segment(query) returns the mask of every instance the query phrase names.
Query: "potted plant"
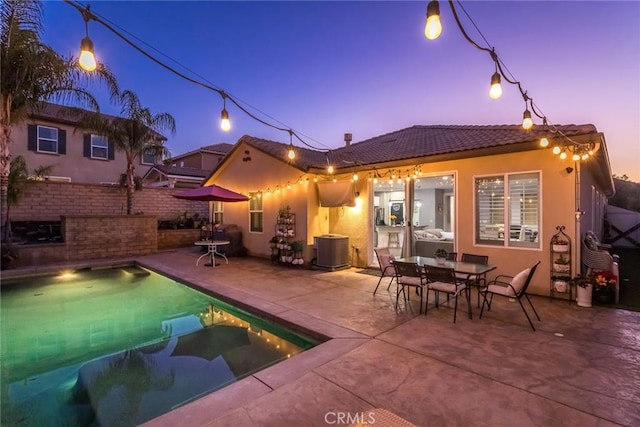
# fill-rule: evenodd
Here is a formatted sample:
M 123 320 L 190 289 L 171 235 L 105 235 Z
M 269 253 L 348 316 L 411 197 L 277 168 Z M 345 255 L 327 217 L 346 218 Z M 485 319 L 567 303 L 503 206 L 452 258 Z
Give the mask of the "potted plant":
M 552 251 L 554 252 L 558 252 L 562 253 L 564 252 L 568 252 L 569 248 L 569 244 L 568 241 L 562 239 L 558 239 L 558 240 L 552 243 Z
M 589 277 L 578 275 L 571 279 L 571 285 L 576 285 L 576 297 L 577 305 L 581 307 L 592 307 L 592 284 Z
M 438 264 L 444 264 L 448 255 L 448 252 L 444 249 L 442 248 L 438 248 L 434 253 L 434 257 L 435 257 Z
M 553 264 L 553 271 L 563 273 L 569 272 L 570 270 L 570 259 L 563 254 L 560 254 L 560 256 L 554 259 Z
M 552 276 L 551 278 L 553 282 L 554 288 L 555 291 L 558 292 L 563 293 L 567 292 L 568 287 L 571 280 L 571 278 L 567 276 Z
M 617 281 L 617 277 L 612 272 L 607 270 L 608 271 L 593 271 L 590 277 L 593 288 L 593 297 L 598 303 L 605 304 L 611 304 L 615 302 L 615 290 Z

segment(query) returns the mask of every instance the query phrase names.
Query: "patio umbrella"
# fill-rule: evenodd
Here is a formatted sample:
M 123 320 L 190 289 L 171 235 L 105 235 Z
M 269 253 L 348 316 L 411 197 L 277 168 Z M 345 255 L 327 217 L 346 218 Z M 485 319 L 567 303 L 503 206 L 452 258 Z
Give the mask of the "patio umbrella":
M 244 195 L 227 189 L 214 184 L 188 190 L 173 195 L 173 197 L 181 199 L 204 201 L 237 202 L 246 201 L 250 198 Z

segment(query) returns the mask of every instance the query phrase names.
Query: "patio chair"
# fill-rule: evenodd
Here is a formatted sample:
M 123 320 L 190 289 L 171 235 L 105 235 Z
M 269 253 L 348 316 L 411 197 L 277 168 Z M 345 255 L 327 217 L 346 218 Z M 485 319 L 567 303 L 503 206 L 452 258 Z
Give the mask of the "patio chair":
M 422 312 L 423 290 L 426 285 L 426 279 L 422 269 L 417 264 L 404 262 L 394 261 L 393 264 L 395 270 L 397 287 L 396 304 L 396 310 L 398 307 L 398 302 L 400 293 L 404 294 L 405 301 L 409 301 L 410 297 L 409 296 L 411 292 L 405 292 L 405 287 L 414 288 L 420 297 L 420 315 Z
M 456 322 L 457 315 L 458 295 L 466 290 L 466 285 L 457 278 L 453 268 L 426 266 L 424 268 L 427 281 L 427 291 L 425 309 L 425 315 L 427 315 L 429 299 L 429 290 L 434 291 L 436 301 L 434 306 L 439 307 L 439 293 L 443 292 L 447 294 L 447 301 L 449 301 L 449 296 L 455 296 L 454 311 L 454 317 L 453 322 Z M 465 295 L 469 298 L 469 296 L 465 291 Z
M 459 280 L 462 280 L 466 282 L 470 297 L 470 287 L 476 287 L 478 291 L 477 298 L 477 306 L 480 307 L 480 290 L 486 286 L 486 274 L 478 277 L 471 277 L 467 275 L 457 273 L 456 276 Z M 461 257 L 461 262 L 466 262 L 487 265 L 489 257 L 485 255 L 480 255 L 467 253 L 463 253 Z
M 446 258 L 449 261 L 457 261 L 457 252 L 449 252 Z
M 514 276 L 500 275 L 488 283 L 486 288 L 480 291 L 484 297 L 481 311 L 479 317 L 482 318 L 484 307 L 487 306 L 488 312 L 491 308 L 491 305 L 494 295 L 498 295 L 517 300 L 526 316 L 532 328 L 535 332 L 535 328 L 521 300 L 525 296 L 539 321 L 541 320 L 531 301 L 526 293 L 527 289 L 536 270 L 541 261 L 539 261 L 531 267 L 523 270 Z
M 609 253 L 610 245 L 601 244 L 593 232 L 587 231 L 582 242 L 582 262 L 586 269 L 586 276 L 597 270 L 611 271 L 614 276 L 619 277 L 619 256 Z M 619 304 L 619 281 L 616 281 L 614 302 Z
M 395 270 L 393 264 L 393 260 L 396 258 L 390 253 L 389 248 L 378 248 L 374 250 L 377 258 L 381 273 L 378 283 L 374 291 L 374 296 L 383 278 L 390 277 L 389 284 L 387 288 L 388 291 L 392 283 L 396 276 Z

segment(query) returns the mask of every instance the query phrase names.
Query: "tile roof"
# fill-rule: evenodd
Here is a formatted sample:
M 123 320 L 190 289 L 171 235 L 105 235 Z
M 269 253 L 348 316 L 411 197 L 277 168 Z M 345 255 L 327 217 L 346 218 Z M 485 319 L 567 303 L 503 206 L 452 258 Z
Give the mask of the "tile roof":
M 338 169 L 351 167 L 355 164 L 362 166 L 436 156 L 457 154 L 458 158 L 475 156 L 479 150 L 513 146 L 519 144 L 536 144 L 546 132 L 541 126 L 528 131 L 523 130 L 521 125 L 417 125 L 399 130 L 351 144 L 349 148 L 344 147 L 333 149 L 328 153 L 295 146 L 296 158 L 293 162 L 296 167 L 302 170 L 313 168 L 325 168 L 329 160 Z M 285 162 L 288 144 L 277 142 L 245 135 L 239 140 L 255 147 Z M 557 128 L 567 137 L 598 133 L 594 125 L 558 125 Z
M 225 143 L 219 143 L 217 144 L 216 144 L 204 146 L 200 148 L 201 150 L 212 151 L 219 153 L 227 154 L 228 153 L 233 149 L 234 145 L 235 144 Z
M 204 178 L 209 175 L 210 171 L 202 169 L 196 168 L 174 166 L 170 166 L 157 164 L 151 168 L 157 170 L 162 173 L 166 175 L 175 175 L 184 176 L 199 177 Z

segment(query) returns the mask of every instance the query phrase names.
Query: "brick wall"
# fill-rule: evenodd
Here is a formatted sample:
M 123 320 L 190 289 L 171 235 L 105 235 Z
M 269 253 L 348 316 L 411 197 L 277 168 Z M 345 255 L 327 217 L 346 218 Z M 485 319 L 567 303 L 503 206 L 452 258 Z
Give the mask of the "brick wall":
M 12 221 L 56 221 L 65 215 L 121 215 L 126 213 L 126 191 L 118 186 L 92 184 L 48 182 L 34 182 L 27 186 L 26 191 L 20 202 L 15 206 L 11 206 L 10 214 Z M 208 218 L 208 202 L 183 200 L 174 198 L 170 195 L 185 190 L 181 189 L 157 188 L 146 188 L 134 193 L 133 211 L 155 216 L 160 220 L 168 220 L 176 218 L 178 214 L 186 212 L 190 215 L 197 212 L 201 217 Z
M 168 230 L 158 230 L 157 239 L 157 246 L 158 250 L 194 245 L 194 241 L 200 240 L 201 234 L 201 230 L 197 229 L 178 229 L 176 230 L 170 229 Z

